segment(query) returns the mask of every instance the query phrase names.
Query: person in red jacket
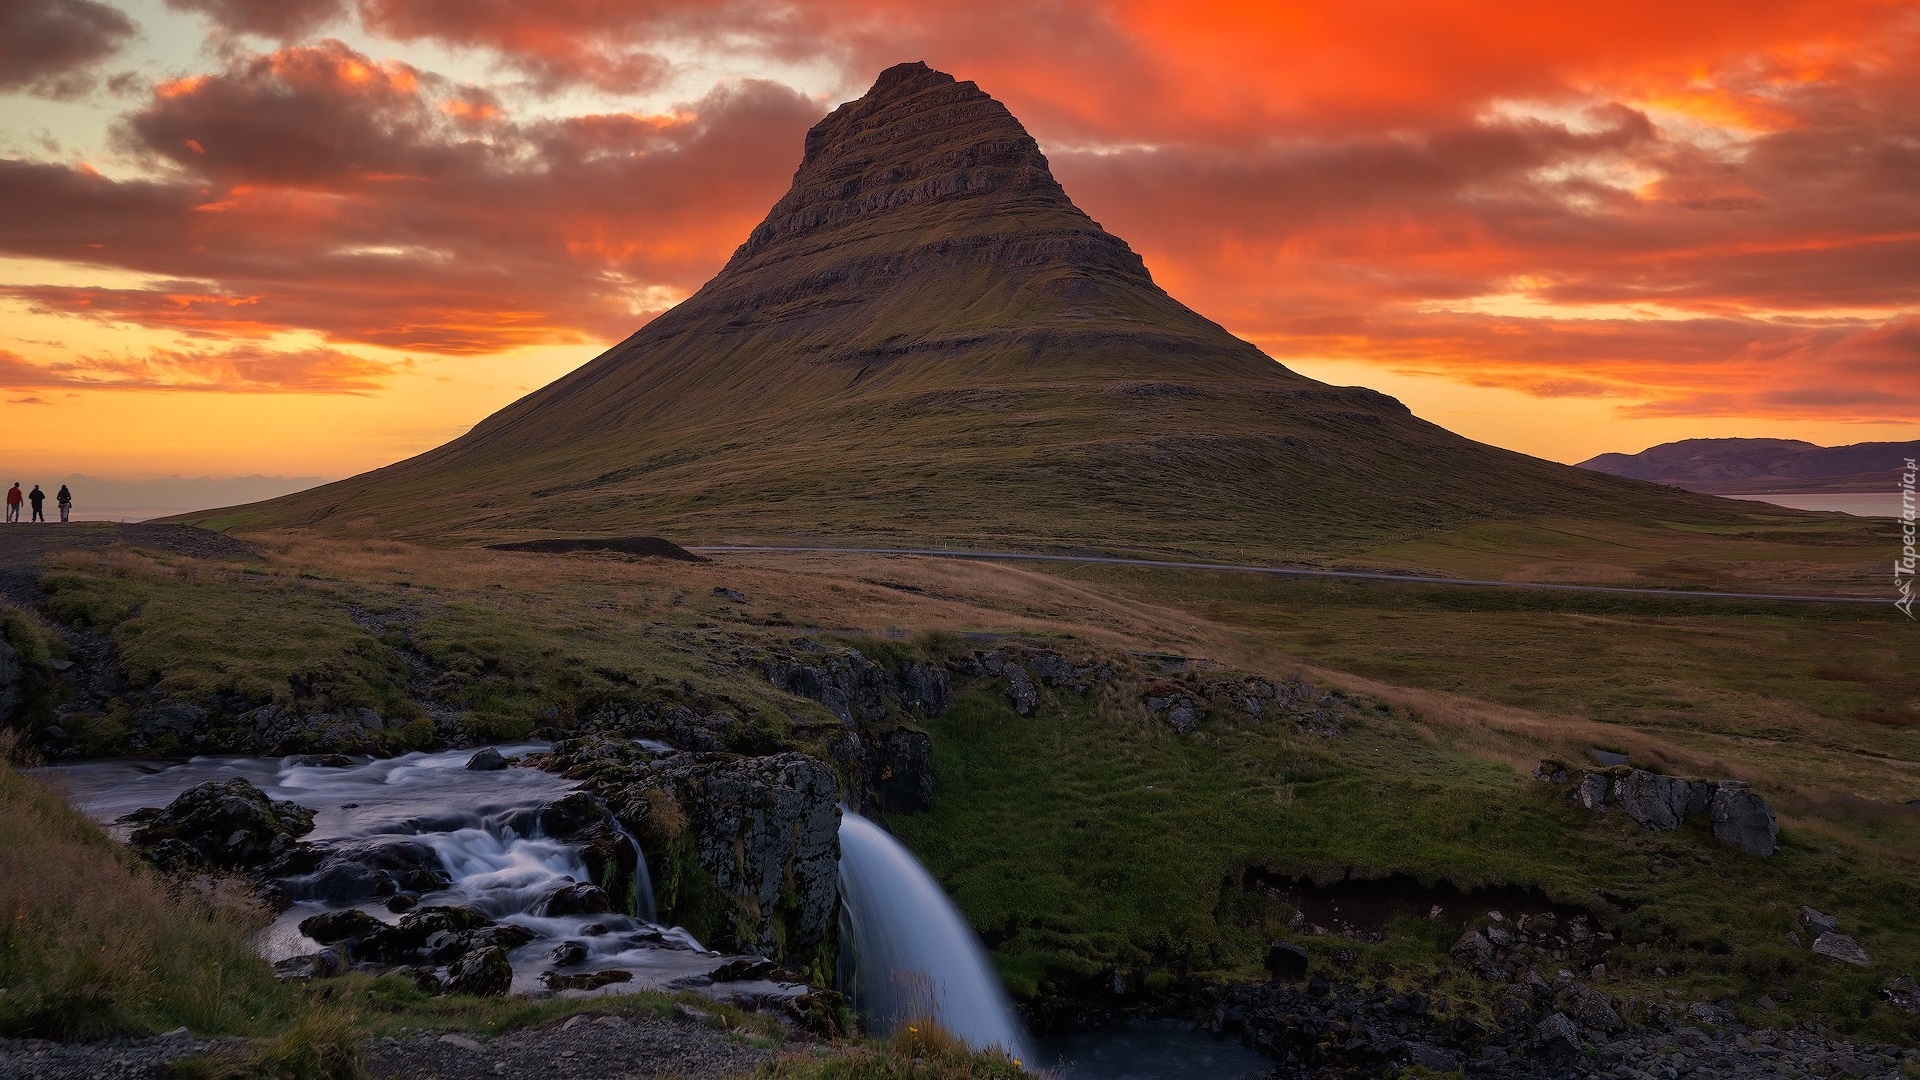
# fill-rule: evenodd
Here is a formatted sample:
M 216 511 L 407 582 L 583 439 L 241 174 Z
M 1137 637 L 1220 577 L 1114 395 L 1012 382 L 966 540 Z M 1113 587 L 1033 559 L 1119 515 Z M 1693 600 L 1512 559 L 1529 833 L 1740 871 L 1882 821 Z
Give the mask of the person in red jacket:
M 19 521 L 23 497 L 17 480 L 7 494 L 6 515 L 5 520 L 10 523 Z

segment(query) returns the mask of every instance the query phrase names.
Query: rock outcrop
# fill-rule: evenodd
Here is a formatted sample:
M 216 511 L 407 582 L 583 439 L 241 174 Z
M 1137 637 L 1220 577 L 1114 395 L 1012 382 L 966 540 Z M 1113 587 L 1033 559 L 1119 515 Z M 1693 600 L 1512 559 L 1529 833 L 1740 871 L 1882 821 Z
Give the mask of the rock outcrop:
M 833 947 L 838 903 L 839 786 L 833 769 L 815 758 L 792 752 L 756 757 L 709 753 L 673 753 L 657 756 L 619 740 L 591 737 L 556 743 L 550 765 L 593 789 L 640 841 L 647 856 L 661 917 L 685 926 L 709 947 L 770 957 L 797 970 L 815 966 Z
M 1709 816 L 1714 837 L 1739 849 L 1765 858 L 1778 850 L 1778 826 L 1768 803 L 1741 781 L 1686 780 L 1637 769 L 1617 768 L 1584 773 L 1572 791 L 1572 801 L 1581 808 L 1598 813 L 1616 809 L 1640 826 L 1655 831 L 1675 831 L 1689 818 Z M 1558 785 L 1567 784 L 1570 775 L 1564 763 L 1545 759 L 1532 772 L 1535 779 Z
M 247 780 L 237 778 L 223 782 L 207 781 L 182 793 L 167 808 L 138 811 L 121 820 L 139 825 L 130 837 L 134 847 L 162 869 L 179 870 L 207 867 L 237 869 L 258 868 L 290 851 L 299 837 L 312 830 L 314 811 L 290 802 L 274 802 Z

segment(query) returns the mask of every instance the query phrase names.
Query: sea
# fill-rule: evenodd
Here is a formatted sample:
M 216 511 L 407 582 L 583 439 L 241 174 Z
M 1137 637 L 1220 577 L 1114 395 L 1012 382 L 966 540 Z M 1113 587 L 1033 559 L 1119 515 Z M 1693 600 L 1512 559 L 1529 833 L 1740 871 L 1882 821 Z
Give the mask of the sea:
M 1880 493 L 1791 493 L 1723 496 L 1742 500 L 1764 502 L 1790 508 L 1813 511 L 1834 511 L 1862 517 L 1899 518 L 1903 512 L 1901 492 L 1896 491 Z

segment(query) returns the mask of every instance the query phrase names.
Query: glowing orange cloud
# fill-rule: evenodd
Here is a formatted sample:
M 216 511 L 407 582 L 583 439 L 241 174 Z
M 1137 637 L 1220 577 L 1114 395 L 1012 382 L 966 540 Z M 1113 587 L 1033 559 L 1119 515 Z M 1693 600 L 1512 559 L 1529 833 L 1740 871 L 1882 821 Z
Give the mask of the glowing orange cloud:
M 1920 414 L 1914 319 L 1920 299 L 1920 8 L 1877 0 L 1617 3 L 1577 9 L 1536 3 L 1411 0 L 1394 4 L 1113 2 L 921 4 L 827 0 L 779 5 L 652 0 L 546 0 L 538 5 L 429 0 L 169 0 L 239 32 L 294 42 L 161 84 L 120 121 L 116 147 L 147 170 L 119 181 L 56 161 L 0 161 L 0 252 L 146 275 L 148 286 L 13 286 L 0 295 L 33 310 L 199 338 L 215 349 L 306 330 L 340 347 L 375 345 L 441 355 L 484 355 L 531 344 L 613 341 L 712 273 L 778 195 L 823 104 L 771 82 L 728 83 L 668 111 L 531 118 L 528 102 L 574 87 L 623 93 L 654 86 L 703 48 L 838 69 L 849 97 L 886 64 L 917 57 L 979 83 L 1026 120 L 1079 204 L 1138 249 L 1173 293 L 1279 356 L 1347 359 L 1536 395 L 1614 400 L 1636 413 L 1906 421 Z M 500 87 L 477 87 L 314 35 L 350 22 L 385 39 L 477 50 L 509 73 Z

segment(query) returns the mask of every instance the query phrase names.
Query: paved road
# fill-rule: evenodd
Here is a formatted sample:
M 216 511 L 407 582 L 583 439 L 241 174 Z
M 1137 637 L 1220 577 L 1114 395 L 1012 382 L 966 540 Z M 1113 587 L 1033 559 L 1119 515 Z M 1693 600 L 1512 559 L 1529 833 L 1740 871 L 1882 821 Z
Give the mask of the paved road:
M 1278 576 L 1588 593 L 1651 596 L 1673 599 L 1717 599 L 1806 603 L 1879 604 L 1891 606 L 1891 598 L 1855 596 L 1804 595 L 1626 587 L 1485 580 L 1379 572 L 1320 570 L 1296 567 L 1156 560 L 1132 558 L 967 550 L 731 545 L 695 547 L 688 550 L 706 554 L 791 553 L 898 555 L 980 560 L 1088 563 L 1156 568 L 1263 574 Z

